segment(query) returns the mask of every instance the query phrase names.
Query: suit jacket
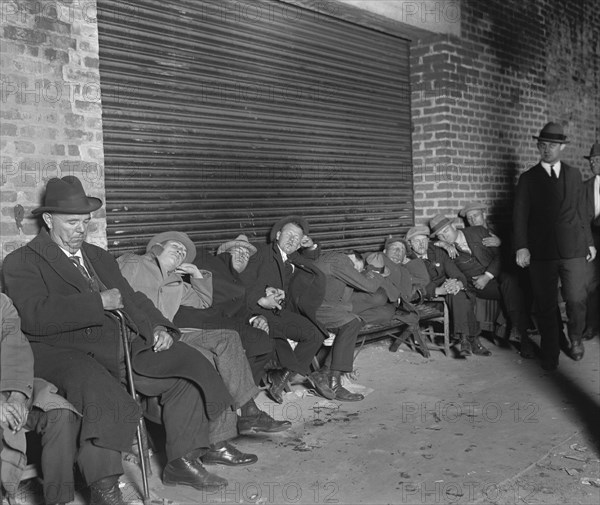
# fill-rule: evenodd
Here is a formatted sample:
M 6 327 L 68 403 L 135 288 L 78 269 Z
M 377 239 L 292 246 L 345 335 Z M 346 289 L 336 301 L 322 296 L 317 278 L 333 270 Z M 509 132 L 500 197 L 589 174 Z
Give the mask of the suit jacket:
M 587 206 L 588 219 L 591 224 L 593 231 L 600 232 L 600 216 L 596 217 L 595 212 L 594 181 L 595 183 L 596 175 L 590 179 L 586 180 L 584 184 Z
M 328 338 L 328 333 L 319 323 L 316 317 L 316 312 L 323 299 L 325 288 L 325 276 L 317 267 L 314 260 L 319 256 L 320 252 L 318 248 L 312 251 L 305 251 L 301 254 L 296 251 L 287 258 L 295 267 L 294 273 L 290 279 L 286 278 L 285 266 L 280 252 L 275 241 L 274 243 L 257 245 L 257 253 L 252 256 L 245 270 L 241 273 L 240 277 L 246 288 L 248 308 L 253 314 L 261 314 L 271 318 L 272 312 L 257 305 L 258 300 L 265 295 L 265 286 L 284 289 L 287 284 L 286 301 L 288 308 L 308 318 Z
M 374 274 L 370 277 L 356 270 L 351 260 L 343 253 L 333 251 L 322 254 L 315 264 L 326 275 L 326 287 L 323 302 L 317 310 L 317 319 L 328 328 L 338 328 L 350 322 L 354 319 L 361 319 L 356 315 L 352 313 L 352 307 L 351 296 L 354 291 L 373 293 L 381 286 L 384 279 L 380 274 Z
M 496 277 L 500 274 L 501 268 L 501 260 L 500 249 L 497 247 L 488 247 L 483 244 L 483 239 L 491 236 L 489 230 L 482 226 L 470 226 L 462 230 L 473 257 L 481 264 L 484 269 Z
M 425 287 L 425 293 L 427 298 L 431 298 L 435 297 L 435 288 L 440 286 L 444 283 L 446 279 L 453 278 L 461 281 L 465 288 L 469 285 L 465 276 L 450 258 L 444 250 L 435 246 L 430 241 L 427 252 L 427 259 L 423 260 L 427 269 L 430 279 L 429 283 Z
M 43 228 L 30 243 L 5 257 L 3 268 L 7 290 L 20 314 L 23 332 L 32 343 L 42 343 L 54 347 L 76 350 L 93 358 L 106 368 L 115 379 L 119 380 L 120 354 L 120 342 L 119 329 L 115 321 L 104 311 L 100 294 L 89 290 L 88 282 Z M 203 354 L 178 341 L 179 331 L 153 304 L 143 293 L 135 292 L 122 275 L 114 258 L 105 250 L 84 242 L 82 252 L 87 263 L 107 289 L 119 288 L 131 327 L 137 335 L 131 342 L 133 367 L 138 374 L 157 378 L 178 377 L 193 381 L 203 392 L 207 416 L 212 419 L 228 406 L 232 404 L 232 400 L 219 375 Z M 170 349 L 157 353 L 152 351 L 154 328 L 161 325 L 170 330 L 176 341 Z M 79 409 L 78 403 L 68 396 L 82 392 L 70 391 L 66 396 Z M 35 366 L 45 355 L 37 353 Z M 107 390 L 113 388 L 112 384 L 106 384 Z
M 561 172 L 558 184 L 551 179 L 540 163 L 520 175 L 516 190 L 513 218 L 513 225 L 515 233 L 515 249 L 528 248 L 533 260 L 566 259 L 587 256 L 589 246 L 593 245 L 588 215 L 587 204 L 580 171 L 561 162 Z

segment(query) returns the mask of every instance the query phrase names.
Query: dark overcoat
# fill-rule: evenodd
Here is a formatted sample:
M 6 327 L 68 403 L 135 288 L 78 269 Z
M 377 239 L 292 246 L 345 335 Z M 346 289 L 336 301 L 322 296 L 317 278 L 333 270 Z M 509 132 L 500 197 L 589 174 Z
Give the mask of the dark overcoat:
M 57 384 L 60 393 L 84 414 L 81 439 L 95 439 L 97 445 L 122 451 L 129 450 L 139 414 L 138 404 L 130 398 L 120 384 L 121 351 L 118 325 L 104 310 L 100 294 L 89 290 L 88 282 L 44 229 L 31 242 L 8 255 L 4 260 L 3 269 L 7 290 L 19 312 L 23 331 L 32 344 L 35 360 L 35 374 Z M 118 288 L 134 335 L 131 345 L 134 371 L 139 375 L 158 378 L 176 377 L 188 379 L 197 385 L 204 397 L 207 418 L 212 419 L 233 402 L 217 372 L 202 354 L 186 345 L 176 341 L 170 349 L 156 353 L 152 351 L 154 329 L 158 326 L 165 326 L 177 341 L 179 332 L 160 312 L 144 294 L 134 291 L 121 274 L 116 261 L 107 251 L 85 242 L 81 249 L 86 262 L 107 289 Z M 72 367 L 74 358 L 78 364 L 78 377 L 65 376 L 64 367 L 67 363 Z M 95 398 L 88 397 L 92 390 Z M 94 381 L 94 387 L 90 388 L 90 381 Z
M 426 298 L 430 298 L 435 297 L 435 288 L 440 286 L 448 279 L 453 278 L 461 281 L 464 287 L 468 286 L 467 278 L 464 275 L 443 249 L 435 246 L 430 241 L 427 252 L 427 260 L 423 260 L 427 269 L 429 275 L 430 281 L 425 287 Z
M 561 171 L 558 183 L 552 180 L 540 163 L 520 175 L 517 186 L 513 214 L 513 223 L 515 235 L 515 249 L 528 248 L 533 260 L 569 259 L 587 256 L 589 247 L 593 244 L 588 217 L 587 204 L 580 171 L 561 162 Z
M 265 315 L 269 320 L 272 316 L 272 312 L 259 306 L 256 302 L 265 295 L 265 288 L 269 286 L 286 291 L 286 301 L 288 308 L 304 316 L 312 322 L 326 338 L 330 336 L 316 318 L 316 311 L 320 307 L 325 293 L 326 279 L 325 275 L 316 265 L 314 260 L 319 256 L 320 252 L 318 248 L 313 251 L 295 252 L 288 256 L 288 260 L 296 267 L 290 279 L 286 279 L 285 265 L 276 243 L 257 245 L 257 253 L 251 257 L 247 267 L 239 276 L 246 287 L 248 309 L 254 313 Z
M 479 262 L 483 268 L 497 278 L 501 271 L 501 257 L 499 247 L 488 247 L 483 244 L 483 239 L 491 236 L 490 231 L 482 226 L 470 226 L 462 230 L 473 257 Z

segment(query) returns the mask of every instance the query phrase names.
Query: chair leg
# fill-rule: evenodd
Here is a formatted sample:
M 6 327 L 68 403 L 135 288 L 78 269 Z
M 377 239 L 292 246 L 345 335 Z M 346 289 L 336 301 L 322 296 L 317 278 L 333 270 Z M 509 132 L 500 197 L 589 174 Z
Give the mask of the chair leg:
M 449 311 L 448 307 L 446 303 L 444 303 L 443 327 L 444 335 L 444 347 L 445 357 L 450 357 L 450 326 Z

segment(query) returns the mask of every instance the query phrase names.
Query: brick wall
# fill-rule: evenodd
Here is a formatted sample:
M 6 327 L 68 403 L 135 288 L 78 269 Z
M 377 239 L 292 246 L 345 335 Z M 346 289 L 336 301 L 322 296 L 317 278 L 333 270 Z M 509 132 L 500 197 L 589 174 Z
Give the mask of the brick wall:
M 563 124 L 571 142 L 565 150 L 563 159 L 576 166 L 587 176 L 587 161 L 582 158 L 600 135 L 600 17 L 595 0 L 523 2 L 519 0 L 463 0 L 461 7 L 461 36 L 429 35 L 412 43 L 413 145 L 415 201 L 415 221 L 425 222 L 436 213 L 454 214 L 470 199 L 482 200 L 490 205 L 492 221 L 509 222 L 514 185 L 520 172 L 537 162 L 537 151 L 531 135 L 537 134 L 546 121 L 555 120 Z
M 98 38 L 96 22 L 95 1 L 78 2 L 38 1 L 17 2 L 2 0 L 0 41 L 2 74 L 0 103 L 1 191 L 0 225 L 1 229 L 1 257 L 30 240 L 38 232 L 40 223 L 30 215 L 31 210 L 40 204 L 43 189 L 50 178 L 76 174 L 81 180 L 88 194 L 104 200 L 104 182 L 101 111 L 98 63 Z M 95 212 L 90 228 L 89 241 L 106 247 L 106 222 L 104 209 Z

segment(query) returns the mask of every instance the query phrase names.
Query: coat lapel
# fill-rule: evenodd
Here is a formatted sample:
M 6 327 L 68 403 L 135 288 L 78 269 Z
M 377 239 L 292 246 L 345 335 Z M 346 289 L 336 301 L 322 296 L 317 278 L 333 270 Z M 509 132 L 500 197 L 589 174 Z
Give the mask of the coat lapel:
M 27 245 L 44 260 L 63 280 L 76 288 L 81 292 L 87 292 L 89 289 L 88 282 L 71 262 L 60 248 L 51 240 L 49 235 L 45 229 L 42 229 L 38 235 Z

